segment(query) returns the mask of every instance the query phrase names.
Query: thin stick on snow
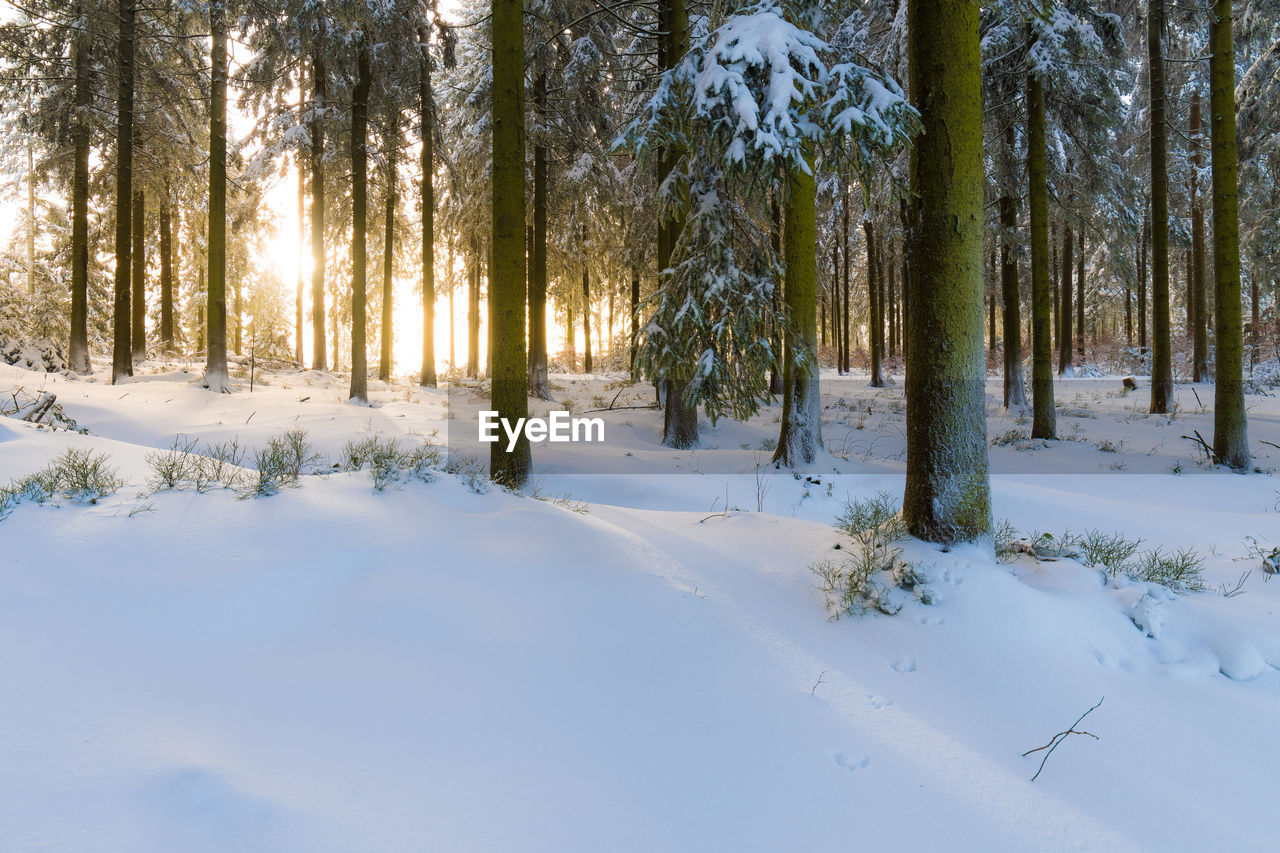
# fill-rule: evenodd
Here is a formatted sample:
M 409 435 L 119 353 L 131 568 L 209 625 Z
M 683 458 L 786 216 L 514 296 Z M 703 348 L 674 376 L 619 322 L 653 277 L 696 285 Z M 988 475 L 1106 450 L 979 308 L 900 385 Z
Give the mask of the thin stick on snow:
M 1048 758 L 1060 743 L 1073 734 L 1089 736 L 1096 740 L 1100 740 L 1098 736 L 1086 731 L 1079 731 L 1074 728 L 1094 710 L 1100 706 L 1104 700 L 1105 695 L 1096 704 L 1086 711 L 1065 731 L 1059 732 L 1052 737 L 1049 743 L 1023 753 L 1023 758 L 1042 750 L 1047 750 L 1036 773 L 1030 781 L 1034 782 L 1042 771 Z

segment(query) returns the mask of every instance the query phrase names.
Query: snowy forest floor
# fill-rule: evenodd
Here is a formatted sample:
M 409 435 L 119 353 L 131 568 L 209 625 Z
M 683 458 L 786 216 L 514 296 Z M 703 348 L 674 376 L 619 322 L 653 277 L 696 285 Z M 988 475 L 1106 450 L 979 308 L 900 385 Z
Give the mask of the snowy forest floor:
M 867 389 L 865 377 L 823 376 L 825 453 L 805 476 L 756 473 L 777 434 L 777 405 L 745 423 L 704 423 L 701 448 L 678 452 L 660 447 L 661 412 L 640 408 L 606 411 L 606 443 L 534 447 L 536 500 L 445 473 L 375 491 L 369 472 L 322 473 L 270 497 L 244 499 L 230 489 L 150 491 L 147 456 L 183 435 L 256 447 L 299 425 L 325 459 L 338 459 L 347 440 L 372 435 L 467 440 L 478 395 L 372 382 L 370 407 L 347 403 L 345 378 L 311 371 L 271 371 L 229 396 L 200 390 L 198 369 L 148 362 L 132 382 L 111 387 L 107 365 L 85 381 L 0 366 L 0 389 L 50 390 L 87 435 L 0 418 L 0 483 L 27 475 L 71 447 L 105 452 L 128 484 L 94 504 L 21 502 L 0 524 L 0 849 L 61 851 L 784 850 L 863 846 L 873 849 L 1273 850 L 1275 769 L 1280 762 L 1280 580 L 1268 582 L 1255 548 L 1280 544 L 1280 449 L 1280 396 L 1249 396 L 1250 438 L 1259 471 L 1243 476 L 1209 468 L 1186 435 L 1212 436 L 1212 385 L 1179 385 L 1175 418 L 1147 415 L 1147 385 L 1123 395 L 1119 378 L 1059 381 L 1058 442 L 1029 441 L 1028 426 L 999 408 L 999 379 L 988 384 L 994 513 L 1023 532 L 1097 529 L 1203 554 L 1206 591 L 1175 595 L 1067 560 L 996 562 L 989 548 L 902 543 L 932 602 L 907 599 L 900 613 L 830 619 L 810 565 L 848 551 L 851 540 L 831 525 L 848 499 L 903 490 L 903 388 Z M 653 390 L 607 378 L 553 376 L 553 393 L 572 411 L 650 404 Z M 1062 742 L 1033 783 L 1045 743 L 1105 696 L 1102 704 Z

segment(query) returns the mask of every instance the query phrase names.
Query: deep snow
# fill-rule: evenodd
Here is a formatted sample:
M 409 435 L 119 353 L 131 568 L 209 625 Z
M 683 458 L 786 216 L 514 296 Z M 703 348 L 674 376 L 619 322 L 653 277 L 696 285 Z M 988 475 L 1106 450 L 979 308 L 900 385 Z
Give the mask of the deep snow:
M 327 456 L 360 434 L 443 436 L 467 415 L 446 416 L 446 392 L 371 383 L 372 408 L 345 403 L 345 379 L 311 372 L 274 372 L 251 394 L 211 395 L 178 365 L 152 365 L 153 372 L 121 387 L 0 367 L 0 386 L 51 389 L 88 437 L 0 419 L 0 482 L 30 472 L 69 446 L 107 451 L 130 485 L 94 506 L 21 504 L 0 525 L 0 842 L 4 850 L 781 850 L 848 846 L 896 849 L 1272 849 L 1280 716 L 1280 582 L 1267 583 L 1244 539 L 1280 541 L 1275 451 L 1258 440 L 1280 441 L 1277 398 L 1250 397 L 1251 439 L 1263 472 L 1244 476 L 1206 469 L 1182 435 L 1211 422 L 1181 385 L 1177 419 L 1140 417 L 1146 388 L 1121 398 L 1117 379 L 1060 382 L 1060 417 L 1060 430 L 1082 440 L 992 447 L 995 512 L 1025 531 L 1099 528 L 1206 553 L 1207 592 L 1174 596 L 1138 584 L 1114 583 L 1074 561 L 997 563 L 987 548 L 906 544 L 906 557 L 926 575 L 934 604 L 911 603 L 899 613 L 829 621 L 809 566 L 849 543 L 831 524 L 846 498 L 902 489 L 900 388 L 878 392 L 824 375 L 824 435 L 831 450 L 811 472 L 820 485 L 771 474 L 759 513 L 754 465 L 776 430 L 776 408 L 745 424 L 704 425 L 704 448 L 677 454 L 657 446 L 661 415 L 640 409 L 608 413 L 611 443 L 543 459 L 535 481 L 543 501 L 494 489 L 479 495 L 451 475 L 374 492 L 368 473 L 316 475 L 272 498 L 240 499 L 229 490 L 144 494 L 147 453 L 181 434 L 260 445 L 287 425 L 302 425 Z M 616 383 L 556 376 L 553 387 L 579 411 L 615 394 Z M 1101 738 L 1068 737 L 1031 784 L 1040 756 L 1022 757 L 1106 697 L 1081 726 Z M 1019 426 L 993 405 L 992 438 Z M 1221 596 L 1249 568 L 1242 596 Z

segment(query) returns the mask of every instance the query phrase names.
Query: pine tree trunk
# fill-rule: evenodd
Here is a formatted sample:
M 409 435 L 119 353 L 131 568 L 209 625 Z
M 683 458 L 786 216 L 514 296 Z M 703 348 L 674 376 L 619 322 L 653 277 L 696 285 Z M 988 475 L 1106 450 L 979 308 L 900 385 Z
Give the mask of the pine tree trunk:
M 784 393 L 781 427 L 773 462 L 777 465 L 792 467 L 812 464 L 821 445 L 820 398 L 816 349 L 816 187 L 811 157 L 804 167 L 792 162 L 786 165 L 787 188 L 784 203 L 784 296 L 792 328 L 790 337 L 794 345 L 788 348 L 784 365 Z
M 881 269 L 877 256 L 877 245 L 874 227 L 869 217 L 863 221 L 863 227 L 867 250 L 867 273 L 869 318 L 868 327 L 868 340 L 870 359 L 870 387 L 883 388 L 885 384 L 882 373 L 882 353 L 880 348 L 879 323 L 879 299 L 880 287 L 877 279 Z
M 547 151 L 540 131 L 534 141 L 533 164 L 533 239 L 530 253 L 529 288 L 529 391 L 532 396 L 545 400 L 552 399 L 549 387 L 546 316 L 547 294 L 547 233 L 548 173 Z M 544 127 L 546 110 L 546 72 L 540 63 L 534 86 L 534 99 L 539 128 Z M 635 348 L 633 335 L 632 356 L 632 372 L 634 376 Z M 633 330 L 636 325 L 634 312 L 639 308 L 633 304 Z M 638 294 L 633 301 L 638 301 Z
M 675 448 L 691 447 L 698 442 L 698 421 L 696 408 L 685 396 L 690 376 L 677 373 L 663 378 L 664 427 L 663 446 Z M 674 68 L 689 49 L 689 18 L 686 0 L 659 0 L 659 31 L 666 35 L 659 38 L 659 67 L 663 70 Z M 664 286 L 664 271 L 668 269 L 676 242 L 684 224 L 680 216 L 658 223 L 657 260 L 660 287 Z M 666 151 L 660 168 L 659 181 L 664 180 L 679 160 L 681 151 Z M 690 374 L 694 367 L 690 365 L 684 367 Z
M 492 408 L 511 423 L 528 416 L 528 370 L 525 335 L 525 140 L 523 0 L 492 0 L 493 151 L 492 156 L 492 214 L 493 240 L 489 292 L 492 360 L 490 364 Z M 526 485 L 532 464 L 529 442 L 522 434 L 513 450 L 508 453 L 506 441 L 491 444 L 490 467 L 492 479 L 513 489 Z
M 423 341 L 420 387 L 438 387 L 434 338 L 436 291 L 434 261 L 435 222 L 434 167 L 434 110 L 430 64 L 428 30 L 422 29 L 419 35 L 421 46 L 419 94 L 419 113 L 422 145 L 421 154 L 422 256 Z
M 1055 315 L 1049 265 L 1049 240 L 1046 119 L 1043 81 L 1033 74 L 1028 77 L 1027 93 L 1028 127 L 1027 155 L 1032 296 L 1033 408 L 1032 438 L 1056 439 L 1056 415 L 1054 401 L 1052 350 L 1052 325 Z
M 135 366 L 146 358 L 145 322 L 146 318 L 145 197 L 142 190 L 136 189 L 133 194 L 132 214 L 131 291 L 131 355 Z
M 326 258 L 324 239 L 325 215 L 324 156 L 324 116 L 327 98 L 327 71 L 320 43 L 324 35 L 323 26 L 312 56 L 312 75 L 313 97 L 310 135 L 311 216 L 310 220 L 312 265 L 312 318 L 313 352 L 312 369 L 326 370 L 325 284 Z
M 172 226 L 171 193 L 169 182 L 166 178 L 159 216 L 160 269 L 160 342 L 162 351 L 167 353 L 175 350 L 174 309 L 173 253 Z
M 216 392 L 230 392 L 226 355 L 226 164 L 227 160 L 226 141 L 227 73 L 228 68 L 226 10 L 223 0 L 214 0 L 209 7 L 212 38 L 212 56 L 210 126 L 208 272 L 206 319 L 207 358 L 204 382 L 209 389 Z
M 1078 234 L 1079 240 L 1077 259 L 1076 292 L 1076 301 L 1074 307 L 1076 319 L 1076 354 L 1081 365 L 1083 366 L 1085 357 L 1085 298 L 1084 294 L 1086 253 L 1084 230 Z
M 480 251 L 478 238 L 473 234 L 470 243 L 470 250 L 467 257 L 468 275 L 467 352 L 466 375 L 473 379 L 478 378 L 479 368 L 479 341 L 480 319 L 479 312 L 480 298 L 479 294 L 480 280 Z
M 639 320 L 640 304 L 640 270 L 638 265 L 633 264 L 631 273 L 630 292 L 630 342 L 629 368 L 632 382 L 639 382 L 639 377 L 636 365 L 637 351 L 637 344 L 640 326 Z
M 1026 409 L 1027 403 L 1022 358 L 1021 314 L 1017 257 L 1017 248 L 1013 241 L 1013 235 L 1017 227 L 1017 202 L 1013 197 L 1005 195 L 1000 198 L 1000 212 L 1002 233 L 1001 254 L 1001 285 L 1003 305 L 1004 368 L 1004 406 L 1009 409 Z
M 991 535 L 991 516 L 987 453 L 983 332 L 983 204 L 984 176 L 978 4 L 948 0 L 909 0 L 910 92 L 924 128 L 911 154 L 911 187 L 915 202 L 910 289 L 913 293 L 909 364 L 906 386 L 907 465 L 902 517 L 911 535 L 932 542 L 970 541 Z
M 842 193 L 841 205 L 842 211 L 842 233 L 843 263 L 840 302 L 841 306 L 838 317 L 838 327 L 841 344 L 841 366 L 843 374 L 848 375 L 851 367 L 850 350 L 850 300 L 851 292 L 850 281 L 851 265 L 850 250 L 851 246 L 850 231 L 849 188 L 845 186 Z
M 383 265 L 383 280 L 380 325 L 380 340 L 379 379 L 385 382 L 390 380 L 393 363 L 394 271 L 395 217 L 398 200 L 397 152 L 399 144 L 399 116 L 397 112 L 389 118 L 386 144 L 388 165 L 386 179 L 387 183 L 384 220 Z
M 1059 375 L 1069 377 L 1074 375 L 1072 353 L 1072 330 L 1073 326 L 1072 313 L 1072 275 L 1074 268 L 1073 256 L 1074 248 L 1074 234 L 1071 226 L 1064 226 L 1064 233 L 1062 259 L 1060 268 L 1062 276 L 1060 285 L 1061 307 L 1058 344 L 1059 348 Z
M 1147 286 L 1149 270 L 1147 252 L 1150 240 L 1150 223 L 1149 210 L 1144 217 L 1142 234 L 1139 244 L 1139 276 L 1137 300 L 1137 315 L 1139 351 L 1144 354 L 1147 352 Z
M 1148 39 L 1150 94 L 1152 218 L 1152 271 L 1153 347 L 1150 413 L 1169 413 L 1173 406 L 1173 388 L 1169 292 L 1169 220 L 1165 73 L 1162 41 L 1164 29 L 1164 0 L 1150 0 L 1148 16 Z
M 91 371 L 88 341 L 88 217 L 92 92 L 91 86 L 92 44 L 86 18 L 87 0 L 82 0 L 79 9 L 79 21 L 76 26 L 74 43 L 76 84 L 73 117 L 74 172 L 72 194 L 72 271 L 69 355 L 71 371 L 84 376 Z
M 116 184 L 116 222 L 113 333 L 113 358 L 112 383 L 133 375 L 131 344 L 131 281 L 133 166 L 134 47 L 135 37 L 136 0 L 118 0 L 119 28 L 117 59 L 118 74 Z
M 357 47 L 357 78 L 352 95 L 351 128 L 352 241 L 351 354 L 351 376 L 349 399 L 367 403 L 366 300 L 367 274 L 367 132 L 369 95 L 371 84 L 371 71 L 367 42 L 362 39 Z
M 782 287 L 780 282 L 775 282 L 772 298 L 775 319 L 771 331 L 771 341 L 775 364 L 771 365 L 769 381 L 769 394 L 775 396 L 783 393 L 782 378 L 782 362 L 784 358 L 784 346 L 781 334 L 781 325 L 777 320 L 782 304 Z M 782 249 L 781 243 L 782 231 L 781 211 L 778 201 L 778 188 L 775 181 L 770 192 L 770 214 L 772 227 L 770 233 L 770 242 L 774 258 L 781 257 Z M 847 246 L 847 222 L 846 224 L 846 248 Z
M 591 333 L 591 298 L 589 272 L 588 268 L 584 264 L 582 272 L 582 285 L 583 307 L 582 313 L 584 338 L 584 372 L 590 375 L 593 371 Z M 585 226 L 584 228 L 584 240 L 585 238 Z M 586 253 L 584 248 L 584 258 Z
M 303 265 L 299 263 L 297 272 L 295 302 L 295 360 L 300 370 L 304 365 L 305 281 L 303 271 Z M 305 204 L 306 198 L 304 162 L 300 152 L 296 155 L 297 187 L 298 249 L 299 258 L 303 257 L 306 245 L 306 233 Z
M 1246 470 L 1251 463 L 1243 389 L 1243 356 L 1238 209 L 1238 178 L 1232 4 L 1231 0 L 1215 0 L 1209 22 L 1210 124 L 1212 163 L 1212 211 L 1216 305 L 1215 313 L 1216 371 L 1213 444 L 1216 460 L 1236 470 Z
M 232 302 L 233 308 L 229 315 L 229 325 L 232 333 L 233 351 L 237 356 L 243 355 L 242 316 L 242 283 L 238 275 L 234 280 L 232 286 L 233 298 Z
M 28 295 L 34 296 L 36 292 L 36 252 L 35 247 L 37 222 L 35 210 L 36 203 L 34 153 L 33 144 L 28 140 L 26 147 L 27 173 L 27 218 L 26 251 Z

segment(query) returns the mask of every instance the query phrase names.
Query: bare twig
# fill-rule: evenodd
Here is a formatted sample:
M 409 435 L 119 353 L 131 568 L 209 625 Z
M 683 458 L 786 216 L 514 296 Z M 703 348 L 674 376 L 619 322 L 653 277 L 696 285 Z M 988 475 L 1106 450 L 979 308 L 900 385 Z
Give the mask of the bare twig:
M 1193 430 L 1194 436 L 1181 435 L 1181 438 L 1192 441 L 1198 445 L 1204 453 L 1207 459 L 1216 464 L 1218 460 L 1211 445 L 1205 440 L 1197 430 Z
M 1275 443 L 1270 441 L 1264 440 L 1259 439 L 1260 443 L 1274 447 L 1280 450 L 1280 444 Z
M 824 683 L 823 678 L 827 670 L 823 670 L 819 675 L 817 680 L 811 689 L 811 695 L 815 695 L 816 690 L 817 686 L 819 686 Z
M 1035 774 L 1030 781 L 1034 782 L 1042 771 L 1048 758 L 1062 741 L 1072 734 L 1085 735 L 1097 740 L 1098 736 L 1086 731 L 1080 731 L 1075 728 L 1080 722 L 1103 703 L 1105 695 L 1096 704 L 1086 711 L 1066 730 L 1055 734 L 1048 743 L 1023 753 L 1023 758 L 1041 750 L 1047 750 Z

